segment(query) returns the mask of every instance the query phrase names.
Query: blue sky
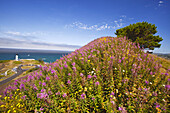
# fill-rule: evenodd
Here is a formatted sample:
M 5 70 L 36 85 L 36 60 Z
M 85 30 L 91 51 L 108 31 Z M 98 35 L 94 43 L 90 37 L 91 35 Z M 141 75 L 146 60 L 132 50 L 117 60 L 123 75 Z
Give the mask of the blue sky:
M 0 48 L 8 48 L 41 49 L 74 50 L 97 38 L 104 36 L 116 36 L 114 33 L 116 30 L 137 22 L 141 22 L 146 21 L 153 24 L 157 26 L 158 33 L 155 35 L 160 35 L 164 39 L 161 43 L 162 45 L 160 49 L 157 49 L 153 52 L 170 53 L 170 14 L 170 1 L 166 0 L 0 0 Z

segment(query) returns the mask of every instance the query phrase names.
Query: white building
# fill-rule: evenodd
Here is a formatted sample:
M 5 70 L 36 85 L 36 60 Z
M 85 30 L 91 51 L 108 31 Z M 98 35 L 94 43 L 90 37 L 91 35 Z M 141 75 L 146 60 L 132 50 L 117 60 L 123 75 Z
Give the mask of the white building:
M 18 54 L 16 54 L 15 59 L 16 61 L 20 60 L 18 58 Z

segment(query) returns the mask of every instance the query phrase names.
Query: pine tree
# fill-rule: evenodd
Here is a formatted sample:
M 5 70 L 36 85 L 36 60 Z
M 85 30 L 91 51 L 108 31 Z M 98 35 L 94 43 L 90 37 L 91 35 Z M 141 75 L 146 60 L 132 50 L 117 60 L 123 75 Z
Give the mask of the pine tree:
M 160 38 L 158 34 L 158 36 L 154 36 L 155 32 L 156 34 L 157 32 L 155 24 L 151 24 L 147 22 L 138 22 L 138 23 L 130 25 L 120 29 L 116 30 L 116 33 L 114 33 L 118 36 L 116 37 L 123 37 L 125 36 L 133 42 L 139 43 L 141 48 L 144 47 L 142 48 L 147 48 L 151 50 L 154 50 L 154 48 L 160 48 L 161 44 L 158 43 L 163 40 L 161 36 Z

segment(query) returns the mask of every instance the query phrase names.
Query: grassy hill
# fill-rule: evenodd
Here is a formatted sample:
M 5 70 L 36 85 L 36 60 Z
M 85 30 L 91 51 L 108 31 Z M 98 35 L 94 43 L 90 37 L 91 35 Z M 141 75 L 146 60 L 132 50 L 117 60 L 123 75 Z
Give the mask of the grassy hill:
M 150 55 L 140 50 L 139 46 L 124 38 L 102 37 L 91 42 L 85 46 L 60 59 L 53 63 L 46 65 L 22 78 L 19 79 L 5 89 L 1 99 L 4 103 L 1 106 L 1 111 L 32 112 L 97 112 L 101 113 L 106 112 L 110 113 L 113 112 L 161 112 L 169 112 L 168 103 L 170 85 L 169 87 L 169 64 L 165 63 L 164 60 L 154 55 Z

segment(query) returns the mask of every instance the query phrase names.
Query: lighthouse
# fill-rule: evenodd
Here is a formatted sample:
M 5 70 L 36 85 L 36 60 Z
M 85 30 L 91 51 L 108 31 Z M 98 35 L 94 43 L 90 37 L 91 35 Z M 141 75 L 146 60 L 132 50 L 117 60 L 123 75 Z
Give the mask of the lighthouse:
M 18 60 L 18 54 L 16 54 L 15 59 L 17 62 Z

